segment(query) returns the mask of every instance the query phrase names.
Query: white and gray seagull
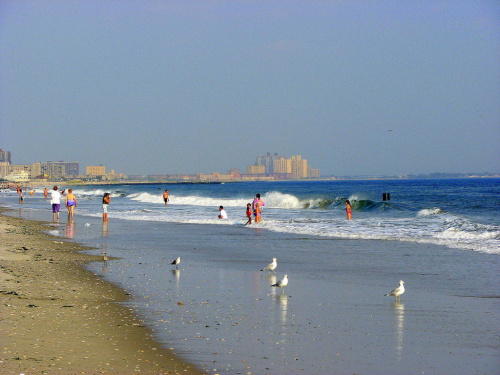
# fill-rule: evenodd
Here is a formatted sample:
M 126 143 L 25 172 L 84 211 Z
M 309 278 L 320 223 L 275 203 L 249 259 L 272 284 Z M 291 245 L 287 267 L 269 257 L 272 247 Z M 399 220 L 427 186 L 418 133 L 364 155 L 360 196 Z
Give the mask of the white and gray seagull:
M 277 258 L 273 258 L 272 264 L 271 262 L 268 266 L 264 267 L 266 268 L 261 269 L 261 271 L 268 271 L 270 273 L 272 271 L 276 274 L 275 270 L 277 266 Z
M 285 274 L 282 280 L 281 280 L 276 283 L 271 285 L 271 286 L 276 287 L 282 288 L 281 289 L 282 294 L 285 286 L 286 287 L 288 284 L 288 278 L 286 274 Z
M 180 256 L 178 257 L 173 261 L 172 262 L 171 264 L 176 266 L 176 270 L 177 269 L 179 264 L 180 264 L 181 260 Z
M 390 292 L 384 295 L 385 296 L 394 296 L 396 301 L 400 300 L 400 296 L 405 292 L 404 284 L 406 283 L 402 280 L 399 281 L 399 286 Z

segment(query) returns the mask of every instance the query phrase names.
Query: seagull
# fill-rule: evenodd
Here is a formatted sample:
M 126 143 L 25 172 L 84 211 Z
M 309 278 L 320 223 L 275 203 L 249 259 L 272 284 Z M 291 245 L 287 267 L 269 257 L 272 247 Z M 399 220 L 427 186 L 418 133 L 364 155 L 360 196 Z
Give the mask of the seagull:
M 280 287 L 283 294 L 283 288 L 288 285 L 288 278 L 286 274 L 285 274 L 284 278 L 276 283 L 271 285 L 271 286 L 276 287 Z
M 273 258 L 272 264 L 271 262 L 268 266 L 264 267 L 266 268 L 261 269 L 261 271 L 268 271 L 270 274 L 270 271 L 272 271 L 276 274 L 275 270 L 277 266 L 277 258 Z
M 179 264 L 180 264 L 181 260 L 180 256 L 179 258 L 178 256 L 171 264 L 176 266 L 176 270 L 177 269 Z
M 399 281 L 399 286 L 393 290 L 389 293 L 388 293 L 383 296 L 395 296 L 395 300 L 399 300 L 401 295 L 405 292 L 404 283 L 406 283 L 402 280 Z
M 106 264 L 108 260 L 109 259 L 106 252 L 104 252 L 103 255 L 103 260 Z

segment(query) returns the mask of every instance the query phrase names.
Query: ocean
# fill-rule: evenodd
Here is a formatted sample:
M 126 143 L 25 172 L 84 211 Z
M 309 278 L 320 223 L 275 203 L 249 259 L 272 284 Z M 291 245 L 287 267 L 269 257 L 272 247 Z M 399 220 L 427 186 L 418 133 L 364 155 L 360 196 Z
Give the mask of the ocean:
M 133 298 L 128 303 L 152 329 L 158 341 L 186 360 L 213 374 L 441 374 L 496 374 L 500 372 L 500 179 L 489 179 L 245 182 L 218 184 L 140 184 L 72 186 L 78 202 L 74 224 L 68 226 L 65 209 L 61 210 L 61 222 L 51 224 L 49 233 L 94 247 L 93 254 L 105 252 L 115 260 L 88 265 L 93 272 L 129 291 Z M 15 192 L 1 192 L 0 204 L 16 209 L 10 214 L 29 219 L 52 220 L 50 205 L 38 188 L 34 196 L 25 193 L 25 202 L 19 205 Z M 246 226 L 245 208 L 259 192 L 265 204 L 261 223 Z M 398 285 L 400 279 L 405 281 L 406 291 L 398 302 L 385 294 Z M 102 195 L 111 192 L 108 223 L 102 223 Z M 274 258 L 279 258 L 276 274 L 261 270 Z M 286 274 L 290 283 L 282 290 L 271 286 Z M 346 220 L 345 203 L 347 199 L 352 203 L 353 221 Z M 220 204 L 227 212 L 230 219 L 220 221 L 217 217 Z M 166 188 L 170 193 L 169 205 L 165 207 L 161 196 Z M 182 257 L 178 269 L 170 263 L 178 256 Z

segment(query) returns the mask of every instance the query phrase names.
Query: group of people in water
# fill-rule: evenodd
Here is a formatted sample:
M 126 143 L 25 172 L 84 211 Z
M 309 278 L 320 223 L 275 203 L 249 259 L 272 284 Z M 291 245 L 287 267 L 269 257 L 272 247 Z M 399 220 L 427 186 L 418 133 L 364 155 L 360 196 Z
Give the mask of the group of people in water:
M 68 189 L 68 193 L 66 195 L 64 190 L 60 193 L 57 186 L 54 186 L 50 194 L 53 217 L 53 221 L 60 220 L 60 209 L 62 196 L 65 196 L 65 205 L 68 211 L 68 221 L 73 220 L 74 218 L 74 210 L 78 203 L 72 189 Z M 262 207 L 265 206 L 265 202 L 261 198 L 260 194 L 257 193 L 252 203 L 248 203 L 246 207 L 246 213 L 247 221 L 245 225 L 252 224 L 252 216 L 255 223 L 260 223 L 262 215 Z M 103 215 L 103 222 L 109 221 L 108 216 L 108 208 L 111 198 L 110 193 L 105 193 L 102 199 Z M 350 201 L 346 199 L 346 212 L 348 221 L 352 219 L 352 207 Z M 227 213 L 222 205 L 219 208 L 218 219 L 228 219 Z M 166 189 L 162 196 L 166 207 L 169 201 L 169 191 Z M 23 196 L 22 189 L 18 187 L 18 193 L 20 197 L 20 202 L 23 202 Z M 44 190 L 44 197 L 48 199 L 48 191 L 46 187 Z
M 252 215 L 254 218 L 254 223 L 261 223 L 262 208 L 265 204 L 261 198 L 260 194 L 257 194 L 252 203 L 248 203 L 246 209 L 247 222 L 244 224 L 247 225 L 252 224 Z M 225 211 L 223 206 L 219 206 L 219 212 L 218 219 L 227 219 L 228 217 L 227 212 Z

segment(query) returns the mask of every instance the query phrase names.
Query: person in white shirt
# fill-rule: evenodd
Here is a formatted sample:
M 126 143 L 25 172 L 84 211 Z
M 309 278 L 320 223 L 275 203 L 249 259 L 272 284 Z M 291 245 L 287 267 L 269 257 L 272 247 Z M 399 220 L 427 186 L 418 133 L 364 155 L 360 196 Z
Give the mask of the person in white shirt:
M 56 215 L 57 217 L 58 222 L 60 218 L 60 213 L 61 195 L 59 191 L 57 186 L 53 186 L 53 190 L 51 193 L 51 202 L 53 214 L 53 221 L 56 221 Z
M 223 207 L 224 206 L 220 206 L 219 209 L 220 212 L 218 216 L 219 219 L 227 219 L 228 217 L 226 212 Z

